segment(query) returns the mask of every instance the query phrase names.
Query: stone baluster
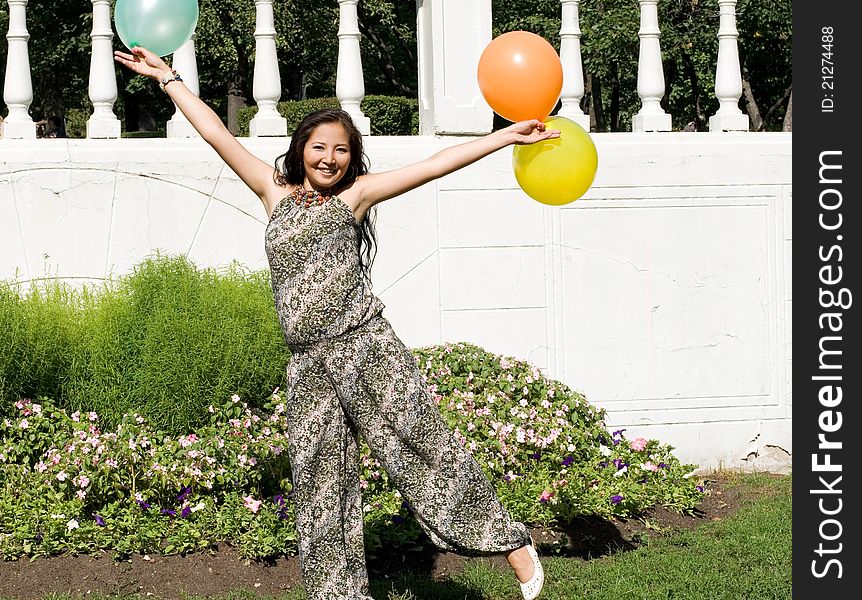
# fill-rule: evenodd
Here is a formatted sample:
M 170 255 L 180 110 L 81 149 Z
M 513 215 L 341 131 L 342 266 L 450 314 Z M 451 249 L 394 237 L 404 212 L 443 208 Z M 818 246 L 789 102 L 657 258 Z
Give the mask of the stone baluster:
M 563 68 L 563 85 L 561 95 L 562 106 L 557 114 L 574 121 L 588 131 L 590 130 L 590 120 L 589 115 L 584 113 L 580 106 L 585 90 L 580 42 L 581 32 L 579 25 L 579 6 L 580 0 L 561 0 L 562 9 L 560 37 L 560 56 Z
M 8 108 L 8 114 L 0 126 L 0 135 L 5 138 L 20 139 L 36 139 L 36 126 L 29 114 L 29 108 L 33 99 L 33 92 L 28 49 L 29 34 L 26 25 L 26 7 L 28 0 L 8 0 L 9 12 L 9 26 L 7 35 L 8 47 L 3 98 Z
M 639 0 L 640 8 L 640 28 L 638 34 L 640 39 L 637 84 L 637 91 L 643 106 L 633 118 L 632 130 L 636 132 L 657 131 L 671 131 L 671 116 L 662 109 L 660 101 L 665 91 L 665 85 L 659 40 L 660 32 L 657 10 L 657 0 Z
M 94 109 L 86 124 L 86 138 L 115 139 L 121 136 L 121 123 L 112 109 L 118 97 L 115 64 L 113 57 L 112 41 L 114 36 L 111 23 L 111 0 L 91 0 L 93 7 L 93 25 L 91 33 L 91 59 L 90 63 L 88 93 Z
M 199 78 L 197 66 L 195 46 L 196 33 L 193 33 L 185 43 L 173 53 L 171 65 L 181 76 L 185 85 L 194 95 L 199 96 Z M 186 138 L 199 137 L 198 133 L 178 107 L 166 125 L 166 138 Z
M 343 110 L 350 114 L 355 124 L 362 134 L 370 135 L 370 120 L 361 110 L 360 106 L 365 94 L 364 81 L 360 49 L 360 32 L 358 22 L 357 5 L 359 0 L 338 0 L 340 11 L 338 37 L 339 41 L 336 82 L 336 95 Z
M 720 19 L 718 33 L 719 43 L 715 83 L 715 93 L 720 105 L 716 114 L 709 118 L 709 131 L 749 131 L 749 119 L 747 115 L 743 114 L 738 105 L 742 92 L 742 81 L 737 42 L 738 38 L 738 32 L 736 28 L 736 16 L 735 12 L 736 0 L 719 0 Z
M 275 137 L 287 135 L 287 122 L 276 109 L 281 96 L 281 80 L 276 49 L 276 33 L 272 0 L 255 0 L 256 11 L 255 48 L 255 59 L 253 79 L 253 96 L 259 109 L 249 124 L 250 137 Z

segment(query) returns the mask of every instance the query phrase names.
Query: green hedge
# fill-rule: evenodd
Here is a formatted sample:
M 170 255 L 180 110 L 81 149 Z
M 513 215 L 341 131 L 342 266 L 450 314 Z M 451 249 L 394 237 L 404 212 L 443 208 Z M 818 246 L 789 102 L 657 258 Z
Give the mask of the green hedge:
M 365 97 L 361 104 L 361 110 L 371 120 L 371 135 L 418 135 L 419 127 L 419 115 L 418 100 L 404 97 L 382 96 L 369 95 Z M 279 113 L 287 119 L 288 135 L 292 135 L 301 120 L 310 112 L 324 108 L 340 108 L 340 103 L 336 97 L 326 97 L 305 100 L 280 102 L 277 106 Z M 249 137 L 249 123 L 258 110 L 256 106 L 242 108 L 238 113 L 238 137 Z
M 97 291 L 73 292 L 56 283 L 47 290 L 32 290 L 23 298 L 7 284 L 0 283 L 0 347 L 12 349 L 0 355 L 0 412 L 6 413 L 15 400 L 43 396 L 55 399 L 61 408 L 98 412 L 107 423 L 115 426 L 126 411 L 137 411 L 168 432 L 185 432 L 207 419 L 207 406 L 238 393 L 253 405 L 269 396 L 275 387 L 284 386 L 285 365 L 290 357 L 274 309 L 268 272 L 247 273 L 235 266 L 224 272 L 199 269 L 183 257 L 156 257 L 143 262 L 129 275 Z

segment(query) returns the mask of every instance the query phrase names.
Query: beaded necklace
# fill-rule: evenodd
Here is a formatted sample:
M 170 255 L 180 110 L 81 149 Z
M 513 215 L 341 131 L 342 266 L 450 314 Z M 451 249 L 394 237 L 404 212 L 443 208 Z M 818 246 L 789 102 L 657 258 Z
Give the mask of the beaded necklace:
M 299 186 L 292 191 L 288 196 L 296 205 L 308 208 L 314 204 L 318 205 L 322 205 L 332 198 L 333 194 L 323 194 L 315 190 L 307 190 L 303 187 Z

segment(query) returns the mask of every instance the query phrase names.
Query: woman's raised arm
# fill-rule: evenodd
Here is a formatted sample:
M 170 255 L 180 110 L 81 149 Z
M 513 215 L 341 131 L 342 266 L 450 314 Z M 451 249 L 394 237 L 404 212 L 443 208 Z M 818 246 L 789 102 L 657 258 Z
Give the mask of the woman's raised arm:
M 214 111 L 184 85 L 182 81 L 171 80 L 163 87 L 170 97 L 205 141 L 209 143 L 225 162 L 255 194 L 261 198 L 269 214 L 277 201 L 279 192 L 273 178 L 274 166 L 266 163 L 247 150 L 228 130 Z M 131 70 L 159 82 L 164 78 L 173 76 L 173 72 L 161 58 L 143 47 L 136 47 L 131 50 L 131 54 L 120 51 L 113 52 L 115 60 Z
M 359 187 L 360 203 L 363 207 L 363 212 L 380 202 L 399 195 L 426 183 L 462 168 L 500 149 L 513 144 L 531 144 L 545 139 L 558 138 L 560 134 L 559 130 L 548 130 L 543 122 L 535 119 L 516 123 L 472 141 L 453 146 L 440 151 L 424 160 L 395 170 L 369 174 L 362 177 Z

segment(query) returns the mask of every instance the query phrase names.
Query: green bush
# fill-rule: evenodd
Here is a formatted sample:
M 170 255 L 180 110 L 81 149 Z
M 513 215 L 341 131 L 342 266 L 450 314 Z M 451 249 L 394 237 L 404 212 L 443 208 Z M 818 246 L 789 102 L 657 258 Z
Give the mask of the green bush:
M 547 378 L 534 366 L 526 362 L 493 354 L 471 344 L 459 343 L 420 349 L 415 351 L 435 401 L 458 439 L 468 448 L 497 488 L 498 493 L 515 517 L 530 522 L 548 523 L 559 520 L 567 521 L 578 515 L 623 516 L 640 513 L 649 507 L 658 504 L 680 511 L 690 510 L 702 496 L 702 490 L 690 478 L 696 465 L 683 464 L 673 455 L 671 446 L 640 438 L 625 440 L 624 430 L 609 432 L 605 425 L 605 412 L 589 404 L 581 394 L 558 381 Z
M 158 426 L 172 432 L 188 431 L 207 418 L 206 407 L 237 393 L 255 403 L 267 397 L 275 387 L 284 385 L 285 368 L 289 356 L 274 308 L 268 272 L 248 273 L 235 266 L 222 273 L 198 269 L 183 257 L 156 257 L 143 262 L 130 274 L 95 292 L 74 293 L 58 287 L 49 294 L 34 292 L 22 299 L 7 285 L 0 289 L 0 342 L 12 350 L 0 358 L 0 388 L 6 411 L 10 401 L 41 396 L 54 397 L 61 407 L 81 411 L 97 411 L 107 423 L 116 425 L 126 412 L 134 410 L 148 417 Z
M 65 127 L 67 138 L 76 138 L 81 139 L 86 138 L 86 125 L 91 112 L 83 108 L 70 108 L 65 111 Z
M 363 98 L 361 109 L 371 122 L 371 134 L 376 135 L 418 135 L 419 121 L 418 100 L 401 97 L 371 95 Z M 277 106 L 279 113 L 286 118 L 288 135 L 292 135 L 300 122 L 309 112 L 324 108 L 340 108 L 340 103 L 336 97 L 326 97 L 305 100 L 280 102 Z M 246 138 L 249 134 L 249 123 L 258 110 L 256 106 L 242 108 L 237 114 L 238 136 Z
M 33 286 L 25 296 L 20 296 L 17 288 L 7 282 L 0 282 L 0 377 L 0 416 L 9 415 L 13 402 L 23 397 L 35 397 L 40 396 L 61 397 L 64 376 L 69 372 L 72 362 L 69 350 L 74 342 L 76 325 L 80 322 L 75 294 L 66 287 L 56 283 L 49 283 L 41 287 Z

